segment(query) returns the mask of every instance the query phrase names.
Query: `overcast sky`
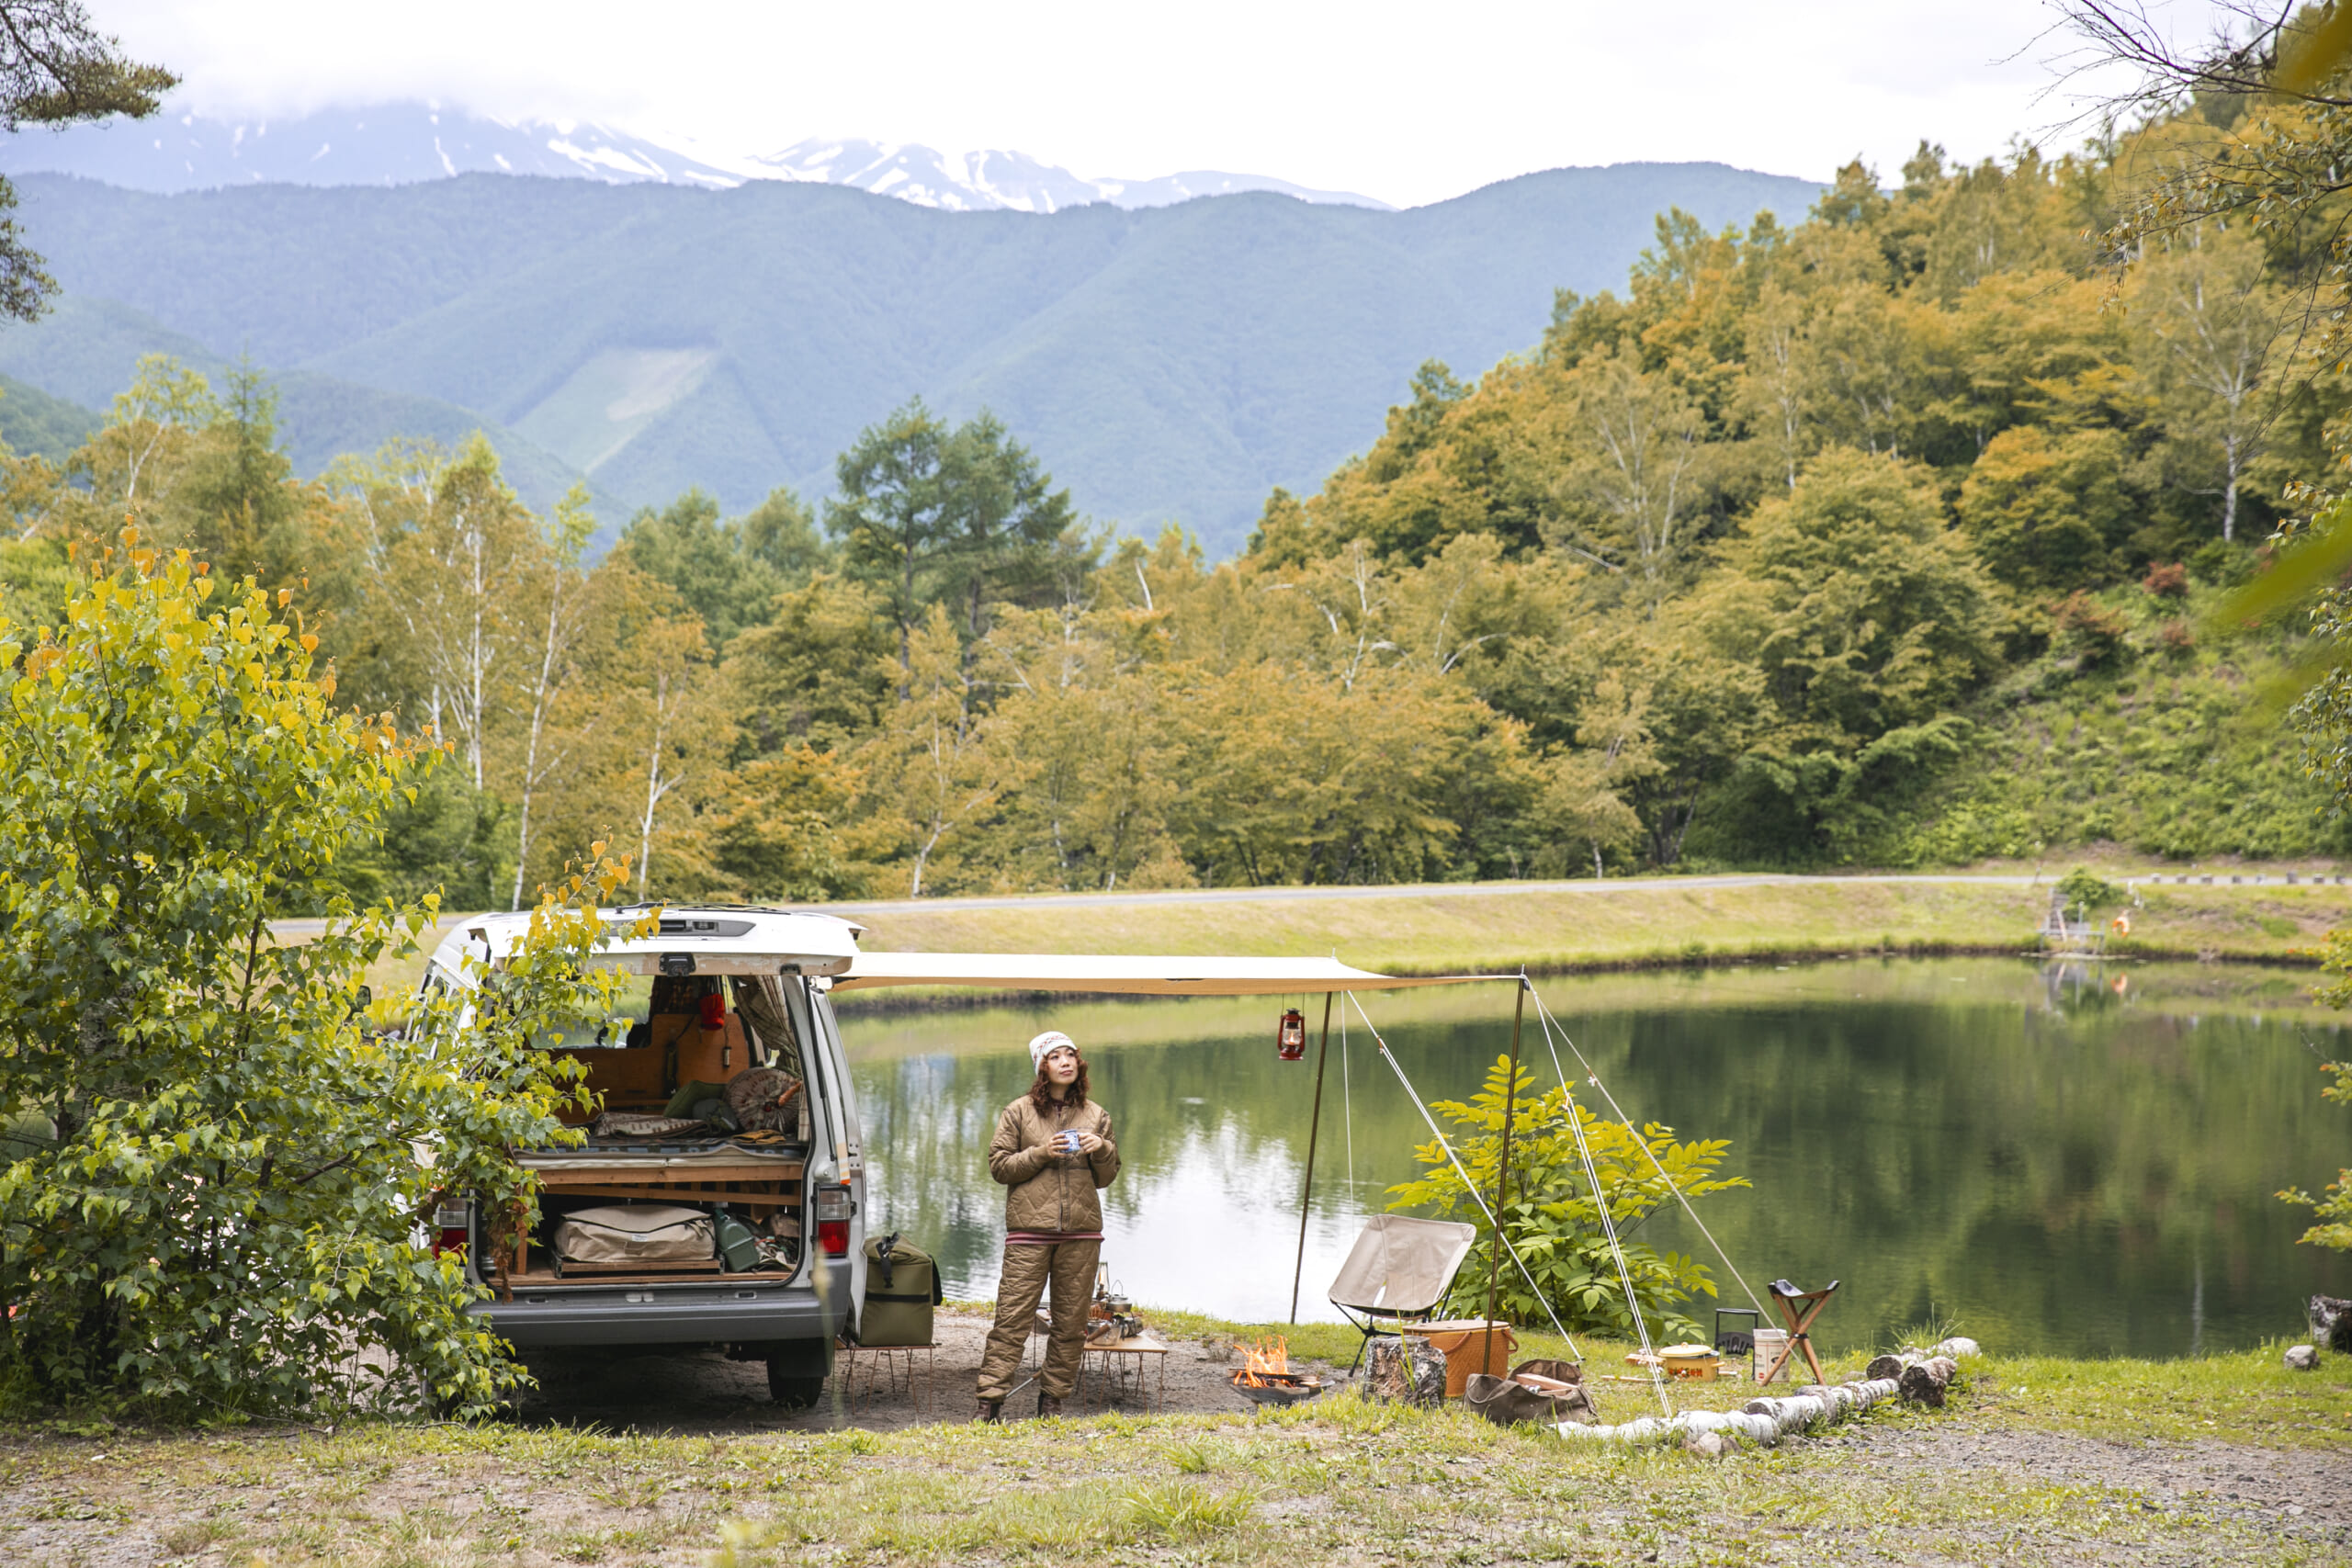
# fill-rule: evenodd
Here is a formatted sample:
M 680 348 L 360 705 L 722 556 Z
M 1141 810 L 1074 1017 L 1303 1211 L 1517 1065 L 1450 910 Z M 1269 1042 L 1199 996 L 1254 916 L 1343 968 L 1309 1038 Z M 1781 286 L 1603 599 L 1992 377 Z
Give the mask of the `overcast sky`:
M 2076 106 L 2044 93 L 2065 43 L 2044 0 L 1713 0 L 1681 4 L 1390 0 L 1187 0 L 1183 5 L 1063 0 L 898 0 L 886 6 L 769 0 L 88 0 L 95 17 L 138 55 L 174 67 L 206 112 L 278 113 L 394 98 L 430 97 L 494 115 L 598 119 L 738 152 L 771 151 L 814 135 L 1023 151 L 1091 177 L 1146 177 L 1191 168 L 1257 173 L 1413 206 L 1535 169 L 1638 160 L 1705 160 L 1819 178 L 1859 152 L 1890 176 L 1923 134 L 1968 160 L 1999 152 L 2015 134 L 2070 146 L 2081 133 L 2058 129 Z M 2184 34 L 2206 32 L 2211 0 L 2144 0 Z

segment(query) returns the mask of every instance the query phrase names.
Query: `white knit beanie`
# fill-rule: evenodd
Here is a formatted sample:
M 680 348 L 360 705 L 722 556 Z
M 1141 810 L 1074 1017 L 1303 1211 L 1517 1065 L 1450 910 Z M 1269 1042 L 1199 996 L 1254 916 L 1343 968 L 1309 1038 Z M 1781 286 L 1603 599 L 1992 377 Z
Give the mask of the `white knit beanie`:
M 1028 1047 L 1033 1062 L 1033 1069 L 1041 1070 L 1046 1057 L 1053 1051 L 1059 1048 L 1068 1048 L 1076 1054 L 1077 1048 L 1074 1042 L 1066 1034 L 1057 1031 L 1047 1031 L 1037 1035 L 1030 1042 Z

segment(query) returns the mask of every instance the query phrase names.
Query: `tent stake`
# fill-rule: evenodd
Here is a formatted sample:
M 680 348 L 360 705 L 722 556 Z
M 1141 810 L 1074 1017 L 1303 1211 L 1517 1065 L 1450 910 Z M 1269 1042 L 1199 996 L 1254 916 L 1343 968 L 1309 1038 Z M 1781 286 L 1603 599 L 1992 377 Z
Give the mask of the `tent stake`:
M 1498 1303 L 1499 1260 L 1503 1250 L 1502 1231 L 1515 1104 L 1522 1017 L 1528 985 L 1522 974 L 1516 996 L 1505 1100 L 1505 1115 L 1501 1135 L 1497 1193 L 1492 1217 L 1498 1233 L 1490 1252 L 1490 1266 L 1481 1371 L 1493 1367 L 1491 1351 L 1494 1322 Z
M 1319 1126 L 1319 1108 L 1328 1053 L 1329 1032 L 1334 993 L 1327 991 L 1310 1124 L 1310 1139 L 1306 1156 L 1299 1238 L 1289 1322 L 1295 1325 L 1311 1196 L 1313 1166 Z

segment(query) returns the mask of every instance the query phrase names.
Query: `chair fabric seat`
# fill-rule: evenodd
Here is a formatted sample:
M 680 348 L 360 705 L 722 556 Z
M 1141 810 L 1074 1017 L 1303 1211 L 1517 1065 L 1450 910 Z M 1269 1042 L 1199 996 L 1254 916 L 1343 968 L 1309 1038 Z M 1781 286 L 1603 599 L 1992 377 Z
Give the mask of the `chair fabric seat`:
M 1419 1316 L 1437 1310 L 1476 1239 L 1476 1228 L 1469 1224 L 1385 1214 L 1373 1217 L 1365 1224 L 1328 1293 L 1332 1303 L 1345 1310 L 1384 1316 Z

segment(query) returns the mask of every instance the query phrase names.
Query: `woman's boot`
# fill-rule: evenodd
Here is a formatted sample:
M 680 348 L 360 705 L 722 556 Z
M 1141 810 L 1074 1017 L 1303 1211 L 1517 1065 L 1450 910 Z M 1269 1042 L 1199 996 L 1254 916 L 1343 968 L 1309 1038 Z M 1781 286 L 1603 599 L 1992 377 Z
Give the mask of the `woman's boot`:
M 1002 1422 L 1001 1413 L 1003 1401 L 982 1398 L 978 1401 L 978 1408 L 973 1420 L 975 1424 L 995 1424 Z
M 1063 1403 L 1062 1399 L 1046 1393 L 1041 1389 L 1038 1400 L 1037 1414 L 1041 1418 L 1057 1416 L 1062 1414 Z

